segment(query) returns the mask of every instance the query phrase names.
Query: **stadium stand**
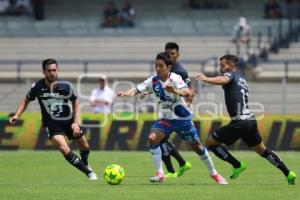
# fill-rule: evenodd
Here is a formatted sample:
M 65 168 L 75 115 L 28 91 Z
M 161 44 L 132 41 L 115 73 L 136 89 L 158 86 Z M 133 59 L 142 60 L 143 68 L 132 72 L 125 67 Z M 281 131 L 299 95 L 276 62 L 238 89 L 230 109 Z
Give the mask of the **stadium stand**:
M 131 1 L 137 13 L 135 28 L 100 28 L 102 11 L 107 2 L 100 3 L 96 0 L 52 0 L 47 2 L 45 6 L 46 14 L 45 20 L 36 21 L 26 16 L 0 16 L 0 81 L 6 83 L 5 87 L 7 91 L 0 95 L 1 109 L 11 111 L 16 102 L 12 101 L 5 103 L 7 99 L 20 99 L 32 82 L 41 76 L 41 68 L 40 63 L 43 58 L 55 57 L 61 65 L 60 76 L 74 81 L 79 74 L 93 72 L 106 74 L 112 81 L 129 79 L 137 81 L 143 79 L 153 73 L 153 56 L 164 48 L 164 43 L 175 40 L 181 47 L 181 54 L 180 58 L 193 78 L 199 70 L 210 74 L 216 73 L 217 62 L 216 58 L 226 53 L 237 53 L 236 45 L 231 42 L 233 26 L 240 16 L 245 16 L 251 26 L 252 39 L 250 45 L 253 52 L 259 56 L 258 50 L 262 46 L 269 48 L 272 42 L 278 38 L 278 29 L 284 34 L 289 30 L 289 23 L 288 19 L 276 20 L 269 20 L 263 19 L 263 3 L 259 0 L 248 1 L 244 0 L 227 1 L 230 9 L 214 10 L 192 10 L 182 5 L 182 1 L 160 1 L 156 0 L 148 1 L 133 0 Z M 280 81 L 285 79 L 299 82 L 300 72 L 298 57 L 300 49 L 299 42 L 289 43 L 289 48 L 280 48 L 278 53 L 270 53 L 265 61 L 259 61 L 258 67 L 251 69 L 254 73 L 253 80 L 258 81 Z M 280 83 L 258 85 L 260 84 L 253 82 L 254 98 L 266 104 L 268 112 L 282 113 L 286 112 L 293 113 L 299 110 L 293 99 L 298 99 L 296 83 L 287 83 L 291 89 L 288 93 L 289 98 L 285 99 L 281 98 L 284 92 L 284 85 Z M 270 91 L 271 98 L 261 95 L 264 91 Z M 246 48 L 241 47 L 240 55 L 246 54 Z M 20 85 L 8 84 L 17 80 L 20 81 Z M 281 100 L 287 102 L 287 108 L 283 108 Z M 215 91 L 211 88 L 200 88 L 208 91 Z M 23 81 L 27 81 L 27 85 L 22 85 Z M 223 94 L 219 90 L 217 94 Z M 284 1 L 280 0 L 282 6 Z
M 131 1 L 137 11 L 137 27 L 127 29 L 99 28 L 101 21 L 102 14 L 106 1 L 101 2 L 93 0 L 82 1 L 78 0 L 55 0 L 47 2 L 45 6 L 46 14 L 46 20 L 42 21 L 33 21 L 27 17 L 9 17 L 2 16 L 0 19 L 1 35 L 24 36 L 63 36 L 131 36 L 151 36 L 155 35 L 159 36 L 180 35 L 226 35 L 228 36 L 232 34 L 232 28 L 239 16 L 244 16 L 249 19 L 254 36 L 259 32 L 267 32 L 268 25 L 275 29 L 279 20 L 267 20 L 263 19 L 263 6 L 259 0 L 254 0 L 250 2 L 244 0 L 240 1 L 227 1 L 230 4 L 229 9 L 215 10 L 193 10 L 183 7 L 182 1 L 172 1 L 168 0 L 164 1 L 143 1 L 135 0 Z
M 204 68 L 205 71 L 210 73 L 215 72 L 215 60 L 210 58 L 213 56 L 218 57 L 228 52 L 235 53 L 235 45 L 229 41 L 231 38 L 226 36 L 200 37 L 183 36 L 179 37 L 123 37 L 119 38 L 115 37 L 72 37 L 68 38 L 62 37 L 24 38 L 0 38 L 0 42 L 2 47 L 0 51 L 0 69 L 6 69 L 7 65 L 6 61 L 20 61 L 21 65 L 20 74 L 20 78 L 35 78 L 39 76 L 40 62 L 35 62 L 42 58 L 53 57 L 60 61 L 69 60 L 74 61 L 63 65 L 62 72 L 66 72 L 69 78 L 75 78 L 79 73 L 100 71 L 113 78 L 129 77 L 132 76 L 131 72 L 141 73 L 141 77 L 146 77 L 153 70 L 150 65 L 150 61 L 153 60 L 153 55 L 163 50 L 165 43 L 169 41 L 175 41 L 180 44 L 182 53 L 181 58 L 186 65 L 187 69 L 193 77 L 199 70 L 203 70 L 201 62 L 207 61 L 208 67 Z M 16 78 L 17 62 L 15 66 L 11 68 L 3 78 Z M 88 67 L 84 70 L 84 61 L 88 62 Z M 255 45 L 256 41 L 254 37 L 251 44 Z M 69 73 L 73 71 L 73 76 Z

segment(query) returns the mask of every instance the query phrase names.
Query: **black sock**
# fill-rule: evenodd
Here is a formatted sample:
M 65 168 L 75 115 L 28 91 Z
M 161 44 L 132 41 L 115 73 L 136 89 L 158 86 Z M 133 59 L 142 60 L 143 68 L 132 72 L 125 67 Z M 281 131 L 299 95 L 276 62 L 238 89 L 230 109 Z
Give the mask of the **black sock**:
M 287 167 L 283 162 L 277 155 L 276 153 L 268 149 L 267 148 L 261 156 L 265 158 L 273 165 L 282 171 L 285 176 L 288 176 L 290 170 Z
M 216 145 L 218 146 L 212 146 L 208 148 L 219 158 L 229 163 L 235 168 L 239 168 L 241 165 L 241 163 L 227 151 L 227 149 L 221 145 Z
M 178 151 L 174 148 L 170 151 L 170 155 L 174 157 L 177 161 L 179 163 L 180 167 L 184 166 L 186 162 Z
M 162 159 L 168 171 L 168 172 L 172 173 L 176 173 L 175 172 L 171 159 L 170 154 L 170 145 L 168 143 L 164 142 L 163 141 L 160 145 L 161 150 L 162 154 Z
M 80 150 L 80 154 L 82 162 L 86 165 L 88 165 L 88 160 L 89 152 L 91 151 L 87 150 L 87 151 Z
M 169 151 L 170 155 L 174 157 L 177 161 L 178 162 L 180 167 L 184 166 L 186 162 L 181 155 L 176 149 L 174 145 L 175 144 L 170 143 L 172 142 L 166 141 L 166 145 L 169 147 Z
M 79 157 L 75 155 L 71 150 L 66 156 L 65 154 L 65 159 L 72 165 L 87 175 L 92 172 L 84 165 L 84 164 Z
M 173 165 L 171 161 L 171 159 L 170 155 L 164 156 L 166 155 L 162 155 L 162 159 L 166 167 L 168 172 L 172 173 L 176 173 L 175 172 Z

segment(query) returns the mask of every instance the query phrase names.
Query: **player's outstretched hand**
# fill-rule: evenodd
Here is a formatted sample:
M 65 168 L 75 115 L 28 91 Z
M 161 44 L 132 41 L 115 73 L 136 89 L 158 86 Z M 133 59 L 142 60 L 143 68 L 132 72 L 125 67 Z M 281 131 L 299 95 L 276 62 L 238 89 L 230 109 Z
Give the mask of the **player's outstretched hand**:
M 80 127 L 78 123 L 73 123 L 71 126 L 71 127 L 73 131 L 73 136 L 75 137 L 79 136 L 80 132 Z
M 137 94 L 137 90 L 135 88 L 131 88 L 133 89 L 130 89 L 124 92 L 125 91 L 121 91 L 117 93 L 117 96 L 122 97 L 131 97 L 136 95 Z
M 203 74 L 201 73 L 200 73 L 196 75 L 196 79 L 199 81 L 205 81 L 207 77 Z
M 12 117 L 11 117 L 9 121 L 11 125 L 12 124 L 15 124 L 17 120 L 17 118 L 18 117 L 14 116 Z
M 123 97 L 124 96 L 124 92 L 122 91 L 120 92 L 118 92 L 117 95 L 119 97 Z

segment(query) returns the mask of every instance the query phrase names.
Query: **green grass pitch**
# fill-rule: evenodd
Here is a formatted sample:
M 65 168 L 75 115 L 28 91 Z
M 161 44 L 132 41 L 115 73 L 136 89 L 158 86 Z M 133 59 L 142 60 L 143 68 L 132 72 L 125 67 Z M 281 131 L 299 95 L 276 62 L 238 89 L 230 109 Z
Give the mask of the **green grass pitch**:
M 183 152 L 184 157 L 192 163 L 192 169 L 179 178 L 170 178 L 161 184 L 150 184 L 149 177 L 154 174 L 154 169 L 149 152 L 107 152 L 103 151 L 97 152 L 91 152 L 90 159 L 91 165 L 99 177 L 98 181 L 91 182 L 81 173 L 67 163 L 58 151 L 0 151 L 0 199 L 3 200 L 24 200 L 26 199 L 31 200 L 35 199 L 42 200 L 62 200 L 67 199 L 78 200 L 82 199 L 89 200 L 93 199 L 98 200 L 143 200 L 147 199 L 182 200 L 186 199 L 191 200 L 199 199 L 246 200 L 250 199 L 279 200 L 287 199 L 292 200 L 300 200 L 300 182 L 296 180 L 296 185 L 290 187 L 281 172 L 253 152 L 233 152 L 237 157 L 247 163 L 248 169 L 241 174 L 236 180 L 229 181 L 229 185 L 217 185 L 211 180 L 205 167 L 193 152 Z M 103 177 L 104 168 L 111 163 L 120 164 L 125 170 L 126 175 L 121 185 L 114 186 L 106 184 Z M 300 175 L 300 153 L 296 152 L 277 152 L 290 168 Z M 222 175 L 228 179 L 232 168 L 226 163 L 218 159 L 212 155 L 214 161 L 217 169 Z M 178 168 L 177 164 L 174 160 L 175 167 Z

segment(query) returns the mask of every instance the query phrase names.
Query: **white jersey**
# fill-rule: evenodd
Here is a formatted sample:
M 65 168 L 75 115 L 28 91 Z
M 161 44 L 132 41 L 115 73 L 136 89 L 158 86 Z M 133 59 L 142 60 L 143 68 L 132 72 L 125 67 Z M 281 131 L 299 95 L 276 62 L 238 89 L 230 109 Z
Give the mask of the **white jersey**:
M 184 97 L 182 97 L 177 94 L 172 93 L 168 93 L 164 88 L 168 85 L 171 85 L 176 89 L 188 88 L 187 84 L 182 80 L 181 76 L 174 73 L 170 73 L 169 78 L 164 82 L 156 75 L 152 76 L 137 86 L 137 90 L 140 92 L 152 92 L 159 105 L 159 114 L 160 118 L 172 119 L 176 119 L 184 117 L 189 117 L 191 116 L 191 112 L 185 102 Z

